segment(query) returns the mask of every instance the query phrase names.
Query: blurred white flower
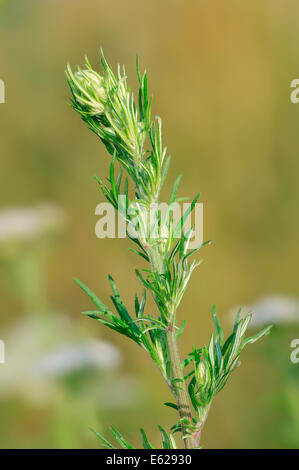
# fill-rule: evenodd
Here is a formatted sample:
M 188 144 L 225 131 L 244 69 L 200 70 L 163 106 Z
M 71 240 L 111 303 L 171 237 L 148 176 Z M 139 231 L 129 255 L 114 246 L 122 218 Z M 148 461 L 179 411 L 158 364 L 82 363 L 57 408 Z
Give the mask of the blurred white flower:
M 32 317 L 21 320 L 7 330 L 1 330 L 1 337 L 5 343 L 5 363 L 0 365 L 0 398 L 18 395 L 35 405 L 41 405 L 54 401 L 60 396 L 61 386 L 58 379 L 69 373 L 93 367 L 103 370 L 113 369 L 119 364 L 121 357 L 117 349 L 109 343 L 101 340 L 85 341 L 81 334 L 66 315 L 53 313 L 49 316 Z
M 100 340 L 94 340 L 85 343 L 71 344 L 66 344 L 53 350 L 37 360 L 34 366 L 34 371 L 37 376 L 46 377 L 53 377 L 62 376 L 74 372 L 79 371 L 85 368 L 94 367 L 101 369 L 113 369 L 119 365 L 121 358 L 119 351 L 111 344 L 106 341 Z
M 271 295 L 261 299 L 250 305 L 237 306 L 229 312 L 229 317 L 234 321 L 237 311 L 241 307 L 243 313 L 251 312 L 253 314 L 251 324 L 252 327 L 258 327 L 269 324 L 280 324 L 295 323 L 299 322 L 299 300 L 295 298 L 291 298 L 286 296 L 275 295 Z
M 36 238 L 46 232 L 59 230 L 64 224 L 65 220 L 65 214 L 61 208 L 51 203 L 41 203 L 32 208 L 28 207 L 12 208 L 3 208 L 0 212 L 0 241 L 19 240 Z

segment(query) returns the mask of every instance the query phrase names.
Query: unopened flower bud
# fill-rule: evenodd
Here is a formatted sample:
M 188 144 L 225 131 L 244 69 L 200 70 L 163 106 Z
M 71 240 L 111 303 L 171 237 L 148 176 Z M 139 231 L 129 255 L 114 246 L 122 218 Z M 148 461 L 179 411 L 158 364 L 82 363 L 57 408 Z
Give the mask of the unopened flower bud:
M 208 374 L 206 366 L 204 362 L 202 361 L 201 361 L 198 367 L 197 372 L 197 378 L 200 385 L 204 387 L 207 383 L 208 381 Z
M 83 112 L 92 116 L 99 116 L 104 113 L 107 97 L 105 89 L 105 82 L 103 77 L 99 74 L 91 69 L 79 70 L 73 73 L 68 65 L 67 72 L 70 87 L 73 94 L 75 105 L 77 104 L 82 107 Z

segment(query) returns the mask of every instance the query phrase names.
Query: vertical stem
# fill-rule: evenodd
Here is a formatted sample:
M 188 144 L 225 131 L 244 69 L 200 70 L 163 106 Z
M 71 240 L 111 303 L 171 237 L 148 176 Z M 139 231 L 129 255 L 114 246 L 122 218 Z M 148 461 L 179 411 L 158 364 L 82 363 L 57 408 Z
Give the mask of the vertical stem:
M 200 420 L 197 424 L 197 429 L 193 435 L 193 444 L 195 448 L 198 448 L 199 446 L 201 434 L 202 429 L 204 425 L 208 415 L 210 407 L 210 404 L 206 406 L 206 407 L 204 410 Z
M 174 327 L 172 323 L 170 323 L 167 332 L 167 342 L 170 356 L 173 379 L 179 379 L 179 381 L 175 381 L 174 388 L 180 419 L 186 418 L 191 422 L 192 417 L 190 405 L 187 391 L 183 373 L 181 366 L 181 362 L 177 342 L 176 335 Z M 182 423 L 182 434 L 185 448 L 189 449 L 193 448 L 193 440 L 191 436 L 187 436 L 186 427 L 184 423 Z
M 184 376 L 181 366 L 181 361 L 177 343 L 175 327 L 175 311 L 169 311 L 169 321 L 166 336 L 168 348 L 171 364 L 172 380 L 179 379 L 174 382 L 171 390 L 174 392 L 177 404 L 180 420 L 187 419 L 192 425 L 192 416 L 188 393 L 186 387 Z M 148 252 L 152 270 L 162 274 L 164 270 L 163 259 L 156 247 Z M 182 435 L 185 449 L 190 449 L 194 448 L 193 441 L 193 436 L 189 435 L 187 431 L 187 426 L 181 421 L 182 431 Z

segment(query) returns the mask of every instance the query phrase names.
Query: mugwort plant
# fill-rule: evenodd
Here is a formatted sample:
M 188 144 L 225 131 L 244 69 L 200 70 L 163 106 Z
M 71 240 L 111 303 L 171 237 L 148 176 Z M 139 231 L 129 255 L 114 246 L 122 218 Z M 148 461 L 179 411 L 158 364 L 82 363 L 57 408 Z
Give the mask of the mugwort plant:
M 134 236 L 128 232 L 128 236 L 135 245 L 134 252 L 142 258 L 147 267 L 141 271 L 136 269 L 136 275 L 143 287 L 143 294 L 135 297 L 135 313 L 129 313 L 121 298 L 114 279 L 109 276 L 112 293 L 113 308 L 105 305 L 83 282 L 76 280 L 81 289 L 88 295 L 96 308 L 82 313 L 107 327 L 129 338 L 148 353 L 159 369 L 173 396 L 173 402 L 164 403 L 178 412 L 178 419 L 168 432 L 159 425 L 163 449 L 177 449 L 176 435 L 181 435 L 185 449 L 199 448 L 201 433 L 213 399 L 225 385 L 232 372 L 239 363 L 240 353 L 247 344 L 253 343 L 270 331 L 270 325 L 251 338 L 245 336 L 252 314 L 241 317 L 241 310 L 237 315 L 233 330 L 226 340 L 216 312 L 216 306 L 211 307 L 215 329 L 207 346 L 194 348 L 183 361 L 180 357 L 177 340 L 183 332 L 185 323 L 180 321 L 177 312 L 193 271 L 199 263 L 192 258 L 208 241 L 190 250 L 190 242 L 195 228 L 186 229 L 185 223 L 200 197 L 198 193 L 179 221 L 175 223 L 170 210 L 166 216 L 157 211 L 161 189 L 165 180 L 170 161 L 162 141 L 162 126 L 160 117 L 151 118 L 152 99 L 148 97 L 147 73 L 140 74 L 137 57 L 136 65 L 139 88 L 137 103 L 128 85 L 125 68 L 118 67 L 116 75 L 101 53 L 102 74 L 95 72 L 86 58 L 86 66 L 73 71 L 68 64 L 66 74 L 72 97 L 72 105 L 89 127 L 100 139 L 111 156 L 110 172 L 106 182 L 99 178 L 95 177 L 104 196 L 128 223 L 134 223 Z M 181 176 L 174 182 L 168 201 L 168 207 L 187 199 L 176 197 Z M 111 425 L 111 433 L 120 447 L 130 449 L 134 447 Z M 146 293 L 152 295 L 157 307 L 157 315 L 146 312 Z M 142 446 L 148 449 L 153 448 L 145 432 L 141 429 Z M 107 448 L 114 449 L 114 445 L 94 430 Z M 129 204 L 135 206 L 133 213 L 127 210 Z

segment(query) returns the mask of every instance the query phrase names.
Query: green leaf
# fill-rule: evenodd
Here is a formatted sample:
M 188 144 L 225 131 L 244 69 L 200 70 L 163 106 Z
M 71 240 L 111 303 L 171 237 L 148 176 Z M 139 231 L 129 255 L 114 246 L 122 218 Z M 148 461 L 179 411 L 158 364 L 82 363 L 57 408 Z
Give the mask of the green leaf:
M 174 378 L 172 382 L 174 384 L 179 383 L 183 383 L 184 382 L 183 379 L 179 378 Z
M 183 320 L 179 328 L 176 333 L 176 338 L 178 339 L 182 334 L 185 328 L 186 322 L 186 320 Z
M 273 325 L 268 325 L 258 333 L 257 334 L 250 337 L 246 338 L 242 344 L 242 350 L 248 343 L 252 344 L 262 337 L 269 334 L 271 329 L 272 329 Z
M 163 449 L 171 449 L 171 444 L 168 436 L 166 432 L 160 424 L 158 427 L 161 433 L 162 437 L 162 443 Z
M 146 289 L 144 289 L 143 292 L 140 303 L 139 308 L 139 310 L 137 316 L 139 317 L 143 316 L 144 311 L 146 302 Z
M 110 175 L 111 191 L 115 201 L 117 201 L 118 198 L 117 193 L 115 179 L 114 174 L 114 170 L 115 156 L 113 156 L 112 159 L 110 166 Z
M 161 178 L 161 182 L 160 187 L 162 187 L 164 182 L 169 168 L 171 158 L 169 155 L 163 165 L 162 169 Z
M 217 317 L 216 305 L 213 305 L 212 308 L 212 314 L 215 326 L 216 335 L 215 336 L 215 340 L 216 342 L 219 341 L 219 345 L 222 346 L 223 338 L 223 332 L 218 316 Z
M 195 410 L 197 411 L 197 410 L 200 405 L 199 401 L 197 400 L 195 391 L 196 383 L 196 378 L 197 377 L 193 376 L 189 383 L 188 387 L 188 391 L 190 398 L 192 404 Z
M 233 332 L 235 332 L 238 326 L 240 319 L 242 310 L 240 307 L 237 313 L 235 322 L 233 330 Z
M 151 443 L 149 441 L 144 430 L 141 427 L 140 432 L 142 437 L 142 441 L 144 449 L 153 449 L 153 447 Z
M 106 448 L 111 449 L 116 449 L 116 447 L 115 447 L 99 433 L 92 428 L 90 428 L 91 432 L 93 432 L 96 436 L 97 437 L 102 441 L 103 441 L 104 444 Z
M 83 282 L 78 279 L 75 278 L 74 280 L 78 285 L 88 296 L 92 301 L 100 310 L 104 312 L 109 311 L 109 310 L 101 301 L 92 290 L 87 287 Z
M 178 411 L 178 406 L 174 403 L 169 402 L 165 402 L 164 405 L 174 409 L 177 411 Z
M 177 449 L 177 446 L 173 435 L 171 433 L 169 437 L 171 444 L 171 448 L 173 449 Z
M 200 196 L 200 193 L 198 193 L 195 197 L 190 205 L 183 215 L 180 220 L 177 224 L 174 230 L 174 238 L 178 237 L 180 233 L 180 232 L 183 228 L 186 221 L 189 215 L 193 210 Z
M 178 187 L 182 177 L 182 175 L 179 175 L 175 181 L 175 183 L 173 185 L 172 189 L 168 203 L 169 206 L 175 202 L 178 189 Z
M 114 437 L 121 446 L 122 448 L 127 449 L 134 449 L 134 447 L 129 443 L 126 440 L 117 429 L 112 426 L 111 425 L 110 430 Z
M 92 310 L 90 311 L 83 311 L 82 314 L 88 316 L 90 318 L 96 319 L 98 320 L 103 318 L 99 315 L 103 313 L 102 312 L 97 310 Z
M 147 77 L 146 73 L 144 73 L 143 78 L 143 87 L 142 85 L 143 91 L 143 99 L 144 111 L 146 111 L 148 106 L 148 92 L 147 81 Z
M 120 170 L 120 172 L 117 179 L 116 185 L 116 189 L 117 195 L 120 194 L 120 189 L 122 178 L 123 172 L 123 168 L 121 165 Z
M 130 248 L 130 252 L 131 251 L 136 254 L 140 256 L 148 262 L 149 262 L 149 257 L 144 253 L 136 250 L 132 248 Z
M 192 255 L 206 245 L 211 243 L 211 240 L 207 240 L 197 247 L 187 252 L 186 255 L 184 255 L 183 259 L 185 260 L 190 256 Z
M 135 333 L 139 335 L 140 331 L 138 327 L 134 324 L 132 319 L 123 303 L 119 293 L 116 284 L 110 274 L 109 276 L 109 280 L 115 297 L 111 297 L 112 300 L 122 320 L 126 322 L 127 324 L 131 326 L 131 328 L 134 332 Z
M 96 175 L 94 175 L 94 179 L 96 180 L 99 185 L 102 192 L 107 200 L 115 207 L 115 202 L 113 198 L 112 199 L 111 194 L 107 187 L 103 184 L 102 180 Z
M 140 306 L 138 298 L 138 296 L 139 295 L 135 294 L 135 303 L 134 301 L 135 311 L 136 316 L 138 319 L 138 315 L 140 307 Z

